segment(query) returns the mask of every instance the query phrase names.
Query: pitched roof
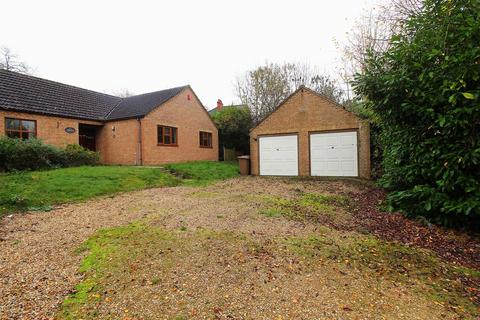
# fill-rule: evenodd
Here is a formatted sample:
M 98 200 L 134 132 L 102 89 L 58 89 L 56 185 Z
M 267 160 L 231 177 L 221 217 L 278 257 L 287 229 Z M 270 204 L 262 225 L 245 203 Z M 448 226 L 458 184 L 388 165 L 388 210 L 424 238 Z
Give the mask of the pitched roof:
M 157 107 L 178 94 L 189 86 L 182 86 L 163 90 L 124 98 L 106 117 L 107 120 L 111 120 L 140 117 L 147 114 Z
M 102 121 L 142 117 L 177 94 L 188 86 L 179 87 L 123 98 L 110 95 L 28 75 L 0 69 L 0 109 L 73 118 Z
M 114 96 L 80 88 L 24 74 L 4 70 L 0 70 L 0 108 L 21 111 L 86 119 L 99 120 L 104 118 L 122 99 Z
M 346 113 L 354 115 L 355 117 L 359 117 L 357 115 L 352 112 L 348 110 L 342 105 L 336 102 L 322 94 L 305 86 L 306 85 L 300 85 L 300 86 L 279 104 L 269 113 L 260 120 L 254 127 L 250 129 L 250 132 L 257 128 L 258 127 L 268 118 L 287 102 L 289 100 L 299 92 L 303 92 L 303 90 L 305 90 L 325 100 L 339 108 Z
M 222 107 L 222 110 L 229 108 L 239 108 L 237 109 L 244 108 L 248 108 L 248 105 L 244 104 L 239 104 L 241 105 L 227 105 Z M 218 107 L 216 107 L 208 111 L 210 115 L 214 115 L 215 114 L 218 112 Z

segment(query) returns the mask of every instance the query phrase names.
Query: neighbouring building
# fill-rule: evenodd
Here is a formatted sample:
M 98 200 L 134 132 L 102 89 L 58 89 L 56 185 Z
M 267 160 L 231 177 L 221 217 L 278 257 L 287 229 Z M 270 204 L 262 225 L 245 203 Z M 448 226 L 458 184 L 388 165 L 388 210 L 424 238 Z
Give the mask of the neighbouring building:
M 307 88 L 302 86 L 279 105 L 274 112 L 267 117 L 251 130 L 250 137 L 251 159 L 251 172 L 255 175 L 315 176 L 341 176 L 370 178 L 370 128 L 368 123 L 329 99 Z
M 218 160 L 218 131 L 208 113 L 190 86 L 179 87 L 123 98 L 76 87 L 32 76 L 4 70 L 0 70 L 0 135 L 27 139 L 38 138 L 46 143 L 62 147 L 71 144 L 79 144 L 86 148 L 99 152 L 102 163 L 111 164 L 148 165 L 199 160 Z
M 211 109 L 208 111 L 211 116 L 215 115 L 216 113 L 221 111 L 224 110 L 232 108 L 243 109 L 248 109 L 248 105 L 244 104 L 233 105 L 224 105 L 221 99 L 218 99 L 217 101 L 217 105 L 215 108 Z

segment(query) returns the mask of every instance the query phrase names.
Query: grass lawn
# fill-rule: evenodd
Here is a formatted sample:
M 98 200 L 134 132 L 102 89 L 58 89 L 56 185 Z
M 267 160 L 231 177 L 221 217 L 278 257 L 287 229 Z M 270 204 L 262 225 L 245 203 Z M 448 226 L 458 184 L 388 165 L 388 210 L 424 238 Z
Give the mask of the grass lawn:
M 105 195 L 148 188 L 179 185 L 183 181 L 177 176 L 173 175 L 161 168 L 148 168 L 125 166 L 97 166 L 93 167 L 85 166 L 84 167 L 66 168 L 44 171 L 23 172 L 0 175 L 0 217 L 8 213 L 29 210 L 45 211 L 50 209 L 52 205 L 85 200 L 97 196 Z M 179 171 L 184 178 L 188 175 L 187 185 L 205 184 L 214 181 L 228 178 L 237 175 L 238 167 L 232 163 L 210 162 L 193 162 L 184 164 L 169 165 L 170 170 Z
M 197 186 L 205 186 L 215 181 L 227 179 L 235 177 L 239 175 L 239 168 L 237 162 L 223 162 L 201 161 L 196 162 L 192 162 L 169 164 L 165 166 L 166 169 L 176 175 L 182 178 L 182 183 L 186 185 Z
M 169 186 L 174 186 L 179 183 L 178 179 L 158 168 L 149 168 L 118 166 L 98 166 L 92 167 L 84 166 L 82 167 L 66 168 L 44 171 L 23 172 L 0 175 L 0 182 L 2 186 L 0 193 L 0 216 L 9 212 L 29 210 L 48 210 L 52 205 L 83 200 L 97 196 L 154 187 Z

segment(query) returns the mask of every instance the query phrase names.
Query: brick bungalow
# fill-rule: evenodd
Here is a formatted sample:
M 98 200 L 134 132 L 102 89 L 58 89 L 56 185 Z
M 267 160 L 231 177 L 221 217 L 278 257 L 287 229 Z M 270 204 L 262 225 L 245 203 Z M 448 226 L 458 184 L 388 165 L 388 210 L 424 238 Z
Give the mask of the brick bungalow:
M 69 144 L 78 144 L 100 153 L 102 163 L 110 164 L 147 165 L 198 160 L 218 160 L 218 132 L 208 113 L 190 86 L 184 86 L 123 98 L 76 87 L 40 78 L 4 70 L 0 70 L 0 135 L 25 138 L 38 138 L 49 144 L 63 147 Z

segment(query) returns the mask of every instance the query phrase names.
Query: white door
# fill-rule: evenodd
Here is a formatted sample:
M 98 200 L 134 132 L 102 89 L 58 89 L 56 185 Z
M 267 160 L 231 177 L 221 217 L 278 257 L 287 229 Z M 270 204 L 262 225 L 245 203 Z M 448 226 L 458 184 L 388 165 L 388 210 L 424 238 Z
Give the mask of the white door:
M 259 155 L 260 175 L 292 176 L 298 176 L 298 142 L 297 135 L 281 135 L 277 136 L 259 137 Z
M 326 133 L 310 134 L 310 150 L 311 172 L 311 176 L 358 176 L 358 164 L 357 141 L 357 132 L 340 132 L 336 133 Z

